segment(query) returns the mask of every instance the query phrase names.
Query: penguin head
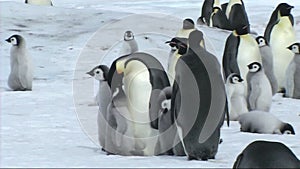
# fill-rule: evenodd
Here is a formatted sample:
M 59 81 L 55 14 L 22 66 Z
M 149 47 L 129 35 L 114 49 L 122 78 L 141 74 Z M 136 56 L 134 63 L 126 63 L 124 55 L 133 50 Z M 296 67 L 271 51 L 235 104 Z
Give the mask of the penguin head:
M 291 12 L 291 9 L 294 8 L 294 7 L 286 3 L 282 3 L 280 4 L 279 4 L 277 8 L 279 11 L 280 16 L 289 16 Z
M 240 25 L 236 27 L 235 32 L 237 35 L 245 35 L 249 33 L 250 27 L 249 25 Z
M 97 66 L 90 71 L 86 73 L 88 74 L 96 79 L 96 80 L 101 81 L 107 81 L 108 71 L 109 73 L 109 68 L 105 65 L 101 65 Z
M 258 72 L 262 69 L 262 65 L 261 64 L 257 62 L 254 62 L 248 65 L 249 71 L 249 72 L 253 73 Z
M 239 74 L 235 73 L 231 74 L 228 78 L 229 78 L 229 82 L 232 84 L 236 84 L 241 83 L 244 81 Z
M 264 37 L 263 36 L 259 36 L 256 38 L 256 42 L 257 42 L 259 47 L 268 46 L 268 44 Z
M 194 29 L 195 28 L 194 21 L 192 19 L 188 18 L 184 20 L 183 23 L 183 29 Z
M 178 50 L 178 54 L 183 55 L 187 52 L 187 48 L 188 48 L 186 44 L 182 43 L 180 43 L 179 46 Z
M 172 38 L 171 41 L 164 42 L 170 45 L 169 46 L 174 50 L 174 51 L 178 49 L 179 51 L 181 47 L 182 48 L 184 49 L 184 47 L 187 48 L 186 42 L 187 44 L 187 38 L 186 38 L 174 37 L 176 38 Z M 181 53 L 186 52 L 182 51 L 184 52 L 179 52 Z
M 293 126 L 288 123 L 283 123 L 283 124 L 280 130 L 282 134 L 290 134 L 295 135 L 295 132 L 293 127 L 291 127 Z
M 198 30 L 195 30 L 191 32 L 188 39 L 188 44 L 190 48 L 197 47 L 199 47 L 201 43 L 202 44 L 204 41 L 203 34 L 202 32 Z
M 177 48 L 177 43 L 180 41 L 175 37 L 176 38 L 172 38 L 171 41 L 167 41 L 164 43 L 168 44 L 170 44 L 168 45 L 172 48 L 171 49 L 175 51 L 178 47 Z
M 124 34 L 124 39 L 125 41 L 129 41 L 134 39 L 134 35 L 132 31 L 126 31 Z
M 7 39 L 6 40 L 7 42 L 12 44 L 14 46 L 19 46 L 24 43 L 24 38 L 22 36 L 18 35 L 13 35 Z
M 296 54 L 300 54 L 300 43 L 295 43 L 293 44 L 288 47 L 287 48 L 292 51 L 292 52 Z

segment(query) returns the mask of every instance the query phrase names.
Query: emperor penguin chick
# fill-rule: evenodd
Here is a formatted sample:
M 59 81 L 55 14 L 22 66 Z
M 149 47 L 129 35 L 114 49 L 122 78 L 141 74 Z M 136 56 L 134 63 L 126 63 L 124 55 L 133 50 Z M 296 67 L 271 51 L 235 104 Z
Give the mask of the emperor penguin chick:
M 11 89 L 15 91 L 19 91 L 32 90 L 33 72 L 33 67 L 30 56 L 27 49 L 26 48 L 26 44 L 25 40 L 22 36 L 18 35 L 13 35 L 7 39 L 6 40 L 7 42 L 12 44 L 12 46 L 10 52 L 10 65 L 11 71 L 8 80 L 8 85 Z
M 272 91 L 270 83 L 266 75 L 265 76 L 264 70 L 261 64 L 257 62 L 254 62 L 248 65 L 249 71 L 247 75 L 248 90 L 247 94 L 248 104 L 248 108 L 250 111 L 255 110 L 259 110 L 269 112 L 271 106 L 272 100 Z
M 295 54 L 294 58 L 293 58 L 288 67 L 286 73 L 286 92 L 285 96 L 297 99 L 300 99 L 300 43 L 295 43 L 288 47 L 289 51 L 290 50 Z
M 238 74 L 234 73 L 232 73 L 227 79 L 225 86 L 226 90 L 228 103 L 229 115 L 230 120 L 234 120 L 233 121 L 237 120 L 239 116 L 243 113 L 244 113 L 248 112 L 247 103 L 245 95 L 245 87 L 243 82 L 244 80 Z
M 121 50 L 120 51 L 119 56 L 122 56 L 131 54 L 138 51 L 138 45 L 135 39 L 134 35 L 132 31 L 126 31 L 124 34 L 124 39 Z

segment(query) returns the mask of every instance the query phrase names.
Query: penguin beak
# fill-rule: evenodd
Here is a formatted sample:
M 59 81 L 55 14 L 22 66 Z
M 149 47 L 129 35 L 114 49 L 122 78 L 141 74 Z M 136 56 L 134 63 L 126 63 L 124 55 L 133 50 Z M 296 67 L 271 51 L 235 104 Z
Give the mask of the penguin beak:
M 94 75 L 95 74 L 91 71 L 90 71 L 85 74 L 87 74 L 93 77 Z
M 294 7 L 295 6 L 290 6 L 286 9 L 293 9 Z
M 290 47 L 287 47 L 287 49 L 292 50 L 292 46 L 288 46 Z
M 171 43 L 171 41 L 166 41 L 165 44 Z
M 4 40 L 9 43 L 11 43 L 11 40 L 9 39 Z
M 240 78 L 239 82 L 243 82 L 245 80 L 241 79 Z

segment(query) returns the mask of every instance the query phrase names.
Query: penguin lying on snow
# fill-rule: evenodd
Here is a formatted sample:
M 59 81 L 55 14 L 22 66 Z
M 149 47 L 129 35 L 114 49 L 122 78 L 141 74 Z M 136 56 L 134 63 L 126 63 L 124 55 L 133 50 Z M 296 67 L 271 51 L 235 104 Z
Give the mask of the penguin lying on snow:
M 217 153 L 220 137 L 220 127 L 222 126 L 224 119 L 226 103 L 226 97 L 225 90 L 218 61 L 215 56 L 206 51 L 200 44 L 203 39 L 203 35 L 201 31 L 195 30 L 189 36 L 188 42 L 189 46 L 187 53 L 179 58 L 175 70 L 176 74 L 173 86 L 173 92 L 171 102 L 171 109 L 172 115 L 175 119 L 175 123 L 177 128 L 178 134 L 183 144 L 185 152 L 189 160 L 204 160 L 213 159 Z M 214 83 L 210 84 L 212 80 Z
M 239 122 L 241 126 L 241 131 L 246 132 L 256 133 L 267 134 L 295 134 L 295 132 L 293 128 L 290 124 L 282 122 L 276 117 L 270 113 L 261 111 L 251 111 L 248 113 L 242 114 L 238 119 Z
M 33 72 L 33 66 L 31 60 L 31 56 L 30 56 L 28 51 L 26 48 L 26 44 L 25 40 L 22 36 L 18 35 L 13 35 L 7 39 L 5 40 L 12 45 L 11 49 L 10 50 L 10 65 L 11 71 L 9 75 L 8 81 L 8 85 L 12 90 L 17 91 L 21 91 L 32 90 Z
M 300 99 L 300 43 L 295 43 L 288 47 L 289 51 L 290 50 L 295 54 L 293 59 L 290 63 L 286 72 L 286 91 L 285 96 L 288 97 L 299 99 Z
M 244 168 L 294 168 L 300 168 L 300 162 L 299 160 L 293 152 L 285 145 L 279 142 L 259 141 L 254 141 L 247 146 L 237 158 L 234 164 L 233 169 Z

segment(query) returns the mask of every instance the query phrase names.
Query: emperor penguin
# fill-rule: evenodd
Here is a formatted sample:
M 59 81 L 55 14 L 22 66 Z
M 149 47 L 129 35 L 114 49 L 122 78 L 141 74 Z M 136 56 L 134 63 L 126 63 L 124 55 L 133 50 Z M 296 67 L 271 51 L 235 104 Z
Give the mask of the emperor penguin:
M 300 162 L 298 158 L 296 156 L 287 146 L 282 143 L 278 142 L 262 141 L 258 140 L 251 143 L 247 146 L 237 158 L 234 164 L 233 169 L 246 168 L 281 168 L 279 169 L 286 168 L 299 168 L 300 166 Z
M 239 122 L 241 126 L 240 130 L 243 132 L 247 132 L 265 134 L 290 134 L 294 135 L 295 133 L 294 128 L 288 123 L 283 122 L 276 117 L 272 114 L 268 112 L 260 111 L 251 111 L 248 113 L 242 114 L 238 119 Z
M 140 52 L 135 53 L 131 54 L 129 59 L 116 62 L 116 69 L 118 73 L 124 73 L 123 81 L 124 87 L 124 91 L 126 95 L 127 101 L 127 105 L 130 116 L 129 122 L 132 123 L 134 140 L 137 154 L 134 155 L 142 155 L 147 156 L 154 155 L 155 146 L 157 141 L 158 127 L 158 123 L 157 114 L 149 114 L 153 102 L 155 102 L 161 90 L 170 85 L 169 80 L 166 74 L 162 65 L 156 58 L 149 54 Z
M 209 21 L 210 25 L 208 26 L 212 27 L 216 27 L 222 29 L 228 30 L 232 30 L 232 28 L 224 12 L 225 11 L 222 11 L 220 4 L 219 6 L 215 6 L 213 7 L 213 11 L 210 17 L 210 23 Z
M 119 56 L 128 55 L 138 51 L 138 45 L 136 40 L 135 39 L 134 35 L 132 31 L 126 31 L 123 38 L 124 40 L 122 44 L 122 47 L 119 53 Z
M 203 39 L 203 32 L 196 30 L 189 35 L 188 42 L 189 47 L 187 53 L 179 58 L 174 71 L 176 72 L 171 101 L 171 109 L 177 130 L 179 136 L 183 144 L 184 150 L 189 160 L 206 160 L 215 158 L 218 148 L 220 137 L 220 127 L 222 126 L 225 116 L 226 98 L 225 89 L 221 73 L 220 66 L 216 57 L 205 50 L 200 44 Z
M 11 49 L 10 50 L 10 69 L 11 67 L 10 73 L 8 79 L 8 85 L 12 90 L 17 91 L 24 91 L 28 90 L 31 91 L 32 89 L 33 73 L 33 67 L 32 63 L 31 58 L 27 49 L 26 48 L 26 43 L 24 38 L 20 35 L 13 35 L 7 39 L 5 40 L 12 45 Z
M 231 35 L 227 38 L 223 56 L 223 73 L 226 80 L 231 73 L 236 73 L 240 75 L 242 79 L 247 80 L 246 77 L 248 70 L 248 65 L 252 63 L 253 62 L 257 62 L 262 63 L 262 60 L 258 45 L 254 38 L 249 34 L 248 25 L 244 25 L 239 27 L 231 33 Z M 244 85 L 247 86 L 247 83 Z
M 202 7 L 201 14 L 201 15 L 198 20 L 198 23 L 201 22 L 208 25 L 207 26 L 211 25 L 210 24 L 210 18 L 213 11 L 213 6 L 215 2 L 215 0 L 204 0 Z
M 258 43 L 262 59 L 262 64 L 264 68 L 265 73 L 269 80 L 272 88 L 272 95 L 275 95 L 277 92 L 278 87 L 278 83 L 274 73 L 273 58 L 272 50 L 271 49 L 267 42 L 263 36 L 258 36 L 256 39 L 257 43 Z
M 49 6 L 53 6 L 52 1 L 50 0 L 25 0 L 26 5 L 27 4 L 40 5 Z
M 248 18 L 244 4 L 242 0 L 230 0 L 226 7 L 226 15 L 228 19 L 230 24 L 233 29 L 234 30 L 241 26 L 242 25 L 250 25 L 249 22 Z M 250 26 L 247 27 L 248 31 L 249 33 L 250 31 Z
M 227 79 L 225 86 L 226 90 L 227 98 L 228 102 L 229 116 L 230 120 L 236 121 L 238 118 L 242 113 L 246 113 L 248 112 L 247 103 L 245 95 L 245 86 L 243 82 L 244 80 L 238 74 L 234 73 L 232 73 Z
M 104 151 L 105 149 L 105 143 L 107 123 L 107 108 L 109 104 L 111 101 L 111 91 L 107 81 L 109 68 L 105 65 L 100 65 L 95 67 L 86 74 L 88 74 L 93 77 L 97 80 L 99 81 L 99 90 L 97 93 L 96 98 L 96 102 L 99 106 L 98 115 L 97 115 L 98 135 L 98 140 Z
M 274 71 L 276 78 L 278 82 L 278 91 L 284 91 L 284 83 L 285 75 L 287 68 L 289 64 L 293 58 L 293 53 L 290 52 L 286 47 L 296 42 L 296 35 L 295 30 L 293 26 L 294 22 L 293 16 L 291 14 L 291 10 L 293 7 L 286 3 L 280 3 L 277 7 L 273 13 L 265 30 L 264 35 L 272 50 L 274 63 Z
M 298 99 L 300 99 L 300 59 L 300 43 L 294 43 L 288 47 L 289 50 L 294 53 L 294 57 L 290 63 L 287 69 L 286 74 L 286 83 L 285 88 L 286 86 L 286 91 L 285 96 L 288 97 Z
M 247 75 L 248 90 L 247 95 L 248 107 L 250 111 L 255 110 L 259 110 L 269 112 L 272 102 L 272 89 L 269 80 L 265 74 L 264 70 L 261 64 L 257 62 L 254 62 L 248 65 L 249 71 Z
M 176 33 L 175 37 L 186 38 L 188 38 L 190 33 L 194 30 L 195 30 L 195 25 L 193 20 L 189 18 L 187 18 L 183 20 L 183 24 L 181 29 Z

